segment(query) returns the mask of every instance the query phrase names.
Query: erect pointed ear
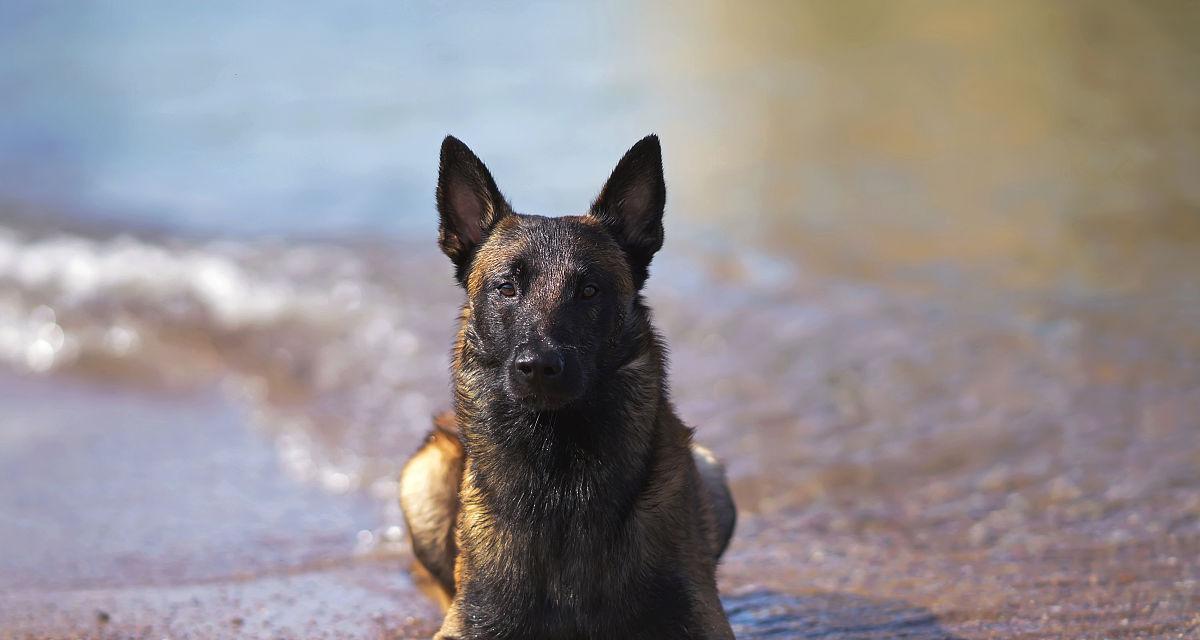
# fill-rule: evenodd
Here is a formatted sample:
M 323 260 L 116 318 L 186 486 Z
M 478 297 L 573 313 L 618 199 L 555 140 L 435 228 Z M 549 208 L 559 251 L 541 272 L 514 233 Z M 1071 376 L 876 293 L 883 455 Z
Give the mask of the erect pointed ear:
M 655 135 L 649 135 L 635 144 L 619 162 L 591 208 L 590 215 L 601 222 L 608 231 L 616 238 L 628 257 L 636 287 L 641 288 L 648 274 L 648 267 L 654 254 L 661 248 L 664 236 L 662 221 L 666 197 L 659 138 Z
M 439 174 L 436 195 L 439 217 L 439 244 L 442 250 L 455 263 L 457 280 L 464 282 L 471 258 L 475 250 L 495 224 L 512 211 L 483 162 L 462 142 L 453 136 L 447 136 L 441 145 Z

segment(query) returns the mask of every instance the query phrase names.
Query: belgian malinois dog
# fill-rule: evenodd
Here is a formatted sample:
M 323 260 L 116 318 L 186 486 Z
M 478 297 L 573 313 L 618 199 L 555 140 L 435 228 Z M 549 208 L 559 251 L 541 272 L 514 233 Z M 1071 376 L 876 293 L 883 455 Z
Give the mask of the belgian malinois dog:
M 466 294 L 453 353 L 454 412 L 436 418 L 433 433 L 402 470 L 401 501 L 418 567 L 428 573 L 448 611 L 436 639 L 487 640 L 614 639 L 730 639 L 734 637 L 718 596 L 714 571 L 735 527 L 735 510 L 721 466 L 708 451 L 692 443 L 692 430 L 680 421 L 668 397 L 664 350 L 640 293 L 652 258 L 662 245 L 665 189 L 659 140 L 653 135 L 640 140 L 622 158 L 586 215 L 552 218 L 514 213 L 480 158 L 453 136 L 443 140 L 436 198 L 440 217 L 439 242 Z

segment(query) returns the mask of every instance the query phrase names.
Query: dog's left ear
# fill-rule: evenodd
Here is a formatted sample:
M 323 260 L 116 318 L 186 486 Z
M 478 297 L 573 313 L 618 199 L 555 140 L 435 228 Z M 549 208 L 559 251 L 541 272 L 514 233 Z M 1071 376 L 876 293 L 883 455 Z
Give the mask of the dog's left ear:
M 662 220 L 666 197 L 666 190 L 663 172 L 660 143 L 657 135 L 649 135 L 635 144 L 619 162 L 591 208 L 590 215 L 601 222 L 620 244 L 628 257 L 636 287 L 641 288 L 648 275 L 648 267 L 654 255 L 662 246 L 664 237 Z

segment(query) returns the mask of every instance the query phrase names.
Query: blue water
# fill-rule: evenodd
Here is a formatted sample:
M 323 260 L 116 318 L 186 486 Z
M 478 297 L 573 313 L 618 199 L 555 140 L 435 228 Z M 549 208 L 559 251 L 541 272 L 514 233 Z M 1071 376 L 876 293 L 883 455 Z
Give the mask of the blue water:
M 502 185 L 520 185 L 513 203 L 522 211 L 572 213 L 584 208 L 624 149 L 655 126 L 653 85 L 638 76 L 639 63 L 630 47 L 637 25 L 611 5 L 585 8 L 566 3 L 512 6 L 406 3 L 342 6 L 283 2 L 235 3 L 102 2 L 98 3 L 1 2 L 0 19 L 0 203 L 32 210 L 226 234 L 427 234 L 434 226 L 432 199 L 439 141 L 447 132 L 461 137 L 484 157 Z

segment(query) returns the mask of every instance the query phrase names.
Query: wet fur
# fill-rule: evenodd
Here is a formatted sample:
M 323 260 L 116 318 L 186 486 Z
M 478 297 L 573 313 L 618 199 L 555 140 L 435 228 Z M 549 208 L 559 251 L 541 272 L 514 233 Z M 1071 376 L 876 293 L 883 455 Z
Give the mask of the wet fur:
M 619 638 L 733 638 L 715 589 L 716 564 L 732 533 L 736 516 L 721 466 L 709 452 L 692 443 L 692 431 L 679 420 L 667 394 L 664 351 L 639 292 L 651 256 L 661 244 L 661 195 L 636 183 L 654 158 L 624 158 L 589 216 L 550 218 L 512 214 L 485 168 L 461 181 L 489 201 L 478 206 L 480 228 L 463 232 L 461 224 L 475 219 L 446 208 L 475 206 L 468 195 L 444 193 L 447 151 L 444 145 L 438 209 L 443 213 L 442 243 L 468 296 L 461 314 L 453 361 L 455 412 L 439 417 L 428 440 L 403 469 L 400 497 L 417 562 L 432 578 L 448 611 L 438 638 L 482 639 Z M 536 330 L 553 333 L 559 324 L 567 329 L 557 338 L 580 356 L 584 391 L 569 404 L 553 409 L 531 409 L 514 399 L 504 380 L 506 344 L 530 316 Z M 491 299 L 490 277 L 523 260 L 528 298 L 516 316 Z M 612 297 L 602 305 L 568 305 L 552 292 L 570 289 L 569 274 L 581 269 L 600 279 Z M 603 210 L 605 193 L 616 189 L 627 204 L 649 193 L 648 207 L 657 209 L 657 234 L 628 212 Z M 478 160 L 464 155 L 451 147 L 451 162 Z

